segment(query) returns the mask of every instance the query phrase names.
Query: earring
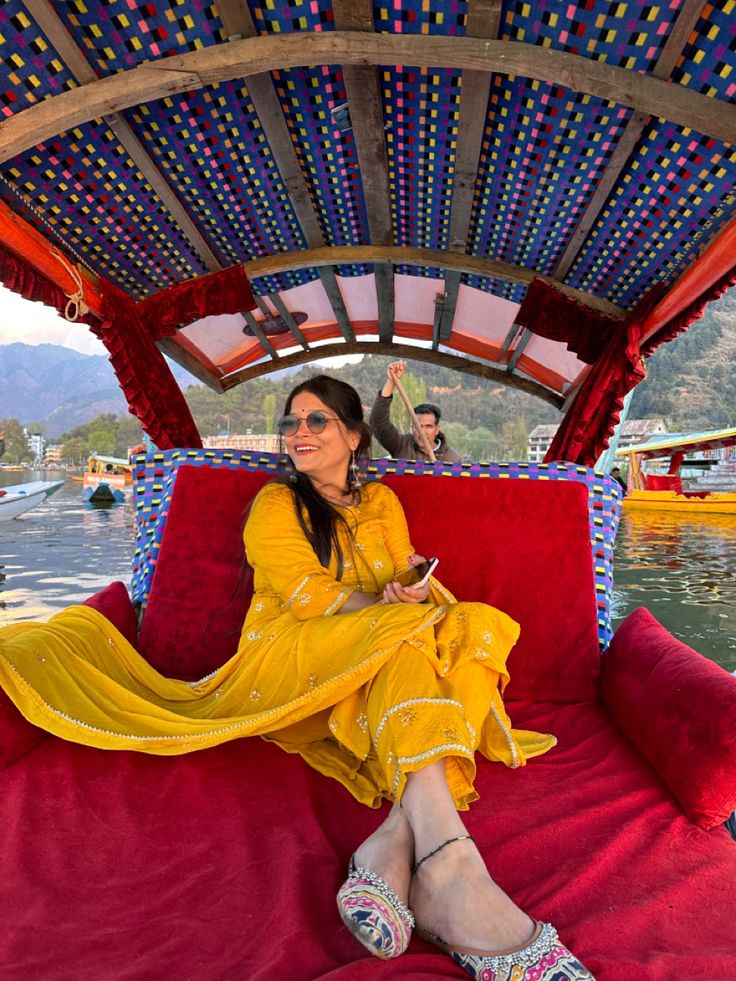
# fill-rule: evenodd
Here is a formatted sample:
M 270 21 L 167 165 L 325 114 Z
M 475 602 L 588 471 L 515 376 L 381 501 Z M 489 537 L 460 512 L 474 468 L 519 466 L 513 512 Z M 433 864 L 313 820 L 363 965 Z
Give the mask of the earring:
M 352 484 L 357 490 L 361 485 L 360 476 L 355 451 L 353 451 L 351 456 L 350 471 L 350 479 Z

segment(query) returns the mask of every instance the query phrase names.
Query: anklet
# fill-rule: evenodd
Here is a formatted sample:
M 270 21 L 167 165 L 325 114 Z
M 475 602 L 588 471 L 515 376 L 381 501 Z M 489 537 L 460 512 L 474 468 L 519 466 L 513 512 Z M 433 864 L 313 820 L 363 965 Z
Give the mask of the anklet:
M 475 839 L 469 834 L 462 834 L 446 840 L 439 845 L 427 854 L 414 865 L 412 869 L 412 875 L 416 874 L 421 865 L 447 846 L 455 842 L 465 840 L 469 840 L 475 843 Z

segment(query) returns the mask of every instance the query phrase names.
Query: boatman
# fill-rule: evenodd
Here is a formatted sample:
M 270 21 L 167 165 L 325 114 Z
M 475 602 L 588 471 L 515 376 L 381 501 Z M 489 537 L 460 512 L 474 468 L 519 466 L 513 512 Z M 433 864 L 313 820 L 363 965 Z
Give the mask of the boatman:
M 428 461 L 429 457 L 418 441 L 420 437 L 416 430 L 411 433 L 401 434 L 390 420 L 390 409 L 396 382 L 403 374 L 406 368 L 406 361 L 396 361 L 388 365 L 386 382 L 375 400 L 370 417 L 370 425 L 374 435 L 386 449 L 392 457 L 410 460 Z M 414 412 L 420 425 L 433 449 L 437 461 L 448 462 L 459 462 L 461 457 L 448 443 L 439 426 L 441 415 L 439 407 L 429 403 L 423 403 L 414 407 Z
M 611 471 L 611 475 L 616 482 L 621 486 L 624 497 L 628 491 L 628 487 L 627 483 L 622 476 L 621 472 L 619 467 L 613 467 Z

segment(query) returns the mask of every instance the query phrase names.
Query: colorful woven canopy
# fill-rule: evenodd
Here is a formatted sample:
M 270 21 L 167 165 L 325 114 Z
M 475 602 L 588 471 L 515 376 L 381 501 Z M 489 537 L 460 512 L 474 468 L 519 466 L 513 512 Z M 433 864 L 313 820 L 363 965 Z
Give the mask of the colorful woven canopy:
M 519 325 L 516 315 L 533 279 L 543 277 L 565 299 L 577 301 L 583 331 L 611 331 L 655 288 L 659 290 L 641 322 L 641 342 L 666 334 L 677 317 L 733 274 L 736 239 L 736 3 L 732 0 L 674 0 L 662 5 L 592 0 L 377 0 L 164 0 L 156 3 L 127 0 L 5 0 L 0 15 L 0 202 L 80 269 L 92 294 L 107 280 L 138 301 L 177 284 L 243 263 L 257 301 L 253 312 L 216 310 L 154 341 L 214 388 L 224 390 L 256 374 L 339 352 L 393 353 L 445 363 L 515 385 L 562 407 L 589 375 L 578 341 L 555 328 L 536 333 L 534 310 Z

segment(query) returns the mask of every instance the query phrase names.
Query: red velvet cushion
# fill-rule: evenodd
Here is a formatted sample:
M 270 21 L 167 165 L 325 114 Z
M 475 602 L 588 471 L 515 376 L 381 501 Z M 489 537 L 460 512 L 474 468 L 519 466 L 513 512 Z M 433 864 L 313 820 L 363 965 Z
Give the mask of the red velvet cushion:
M 240 471 L 203 467 L 181 466 L 178 471 L 147 607 L 138 638 L 138 650 L 160 673 L 189 680 L 198 679 L 219 667 L 235 652 L 251 593 L 250 578 L 246 571 L 242 536 L 246 509 L 264 483 L 273 478 L 273 473 Z
M 659 773 L 691 820 L 702 828 L 712 828 L 726 820 L 736 807 L 736 678 L 668 633 L 646 609 L 640 607 L 619 626 L 608 651 L 602 657 L 602 697 L 616 722 Z
M 136 645 L 138 627 L 136 613 L 125 585 L 120 581 L 115 581 L 97 593 L 88 598 L 83 603 L 101 612 L 132 645 Z
M 4 769 L 17 761 L 32 749 L 45 738 L 46 733 L 26 720 L 6 693 L 0 688 L 0 770 Z
M 482 600 L 500 608 L 521 624 L 521 635 L 509 659 L 510 680 L 506 697 L 549 702 L 574 702 L 596 699 L 600 665 L 587 492 L 582 484 L 561 482 L 388 475 L 383 481 L 398 493 L 406 512 L 414 546 L 421 554 L 439 556 L 438 578 L 461 600 Z

